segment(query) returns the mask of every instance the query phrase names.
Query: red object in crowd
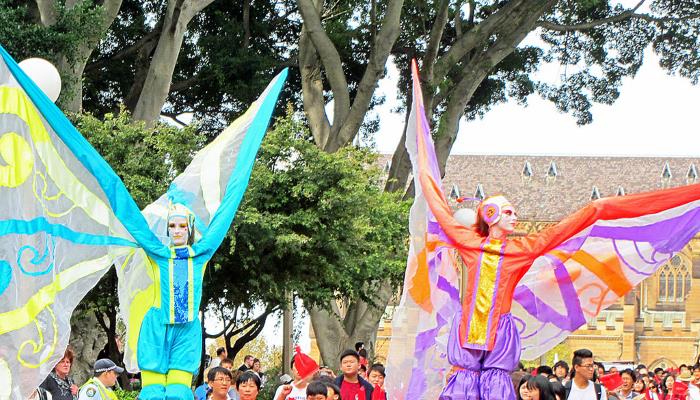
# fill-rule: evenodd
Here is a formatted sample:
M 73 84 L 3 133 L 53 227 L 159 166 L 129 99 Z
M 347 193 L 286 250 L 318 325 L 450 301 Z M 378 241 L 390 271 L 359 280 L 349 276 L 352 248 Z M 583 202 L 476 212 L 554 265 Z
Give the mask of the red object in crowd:
M 674 398 L 676 397 L 685 398 L 686 395 L 688 390 L 688 382 L 679 381 L 675 381 L 673 385 L 672 391 Z
M 301 379 L 304 379 L 309 377 L 316 373 L 319 369 L 319 365 L 310 357 L 302 352 L 299 346 L 295 347 L 294 365 Z
M 365 365 L 363 366 L 368 367 L 368 360 L 364 357 L 360 356 L 360 361 L 359 359 L 360 365 Z
M 600 377 L 600 381 L 609 391 L 613 391 L 617 389 L 622 385 L 622 381 L 621 376 L 617 373 L 610 373 Z
M 375 385 L 374 388 L 371 400 L 387 400 L 386 394 L 384 390 L 379 385 Z

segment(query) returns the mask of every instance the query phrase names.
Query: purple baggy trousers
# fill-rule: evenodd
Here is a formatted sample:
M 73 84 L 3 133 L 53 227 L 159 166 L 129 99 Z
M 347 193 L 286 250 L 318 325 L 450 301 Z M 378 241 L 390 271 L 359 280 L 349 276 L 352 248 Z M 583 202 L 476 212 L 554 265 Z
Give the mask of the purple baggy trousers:
M 520 338 L 516 326 L 510 313 L 502 315 L 498 324 L 493 350 L 489 351 L 465 348 L 461 347 L 459 337 L 459 326 L 462 314 L 458 313 L 453 320 L 448 343 L 447 355 L 450 363 L 459 368 L 449 379 L 439 398 L 441 400 L 515 400 L 516 396 L 510 374 L 516 367 L 519 361 L 521 351 Z

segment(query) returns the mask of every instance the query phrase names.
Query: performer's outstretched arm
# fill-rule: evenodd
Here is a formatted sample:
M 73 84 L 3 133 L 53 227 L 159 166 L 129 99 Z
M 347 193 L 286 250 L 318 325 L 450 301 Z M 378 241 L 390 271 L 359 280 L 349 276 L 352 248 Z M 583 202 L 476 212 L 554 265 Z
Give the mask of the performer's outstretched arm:
M 591 202 L 583 208 L 567 217 L 555 225 L 538 233 L 529 235 L 524 239 L 525 245 L 533 259 L 553 249 L 579 232 L 589 227 L 599 220 L 612 220 L 626 218 L 635 218 L 656 213 L 667 210 L 700 200 L 700 184 L 696 184 L 669 189 L 629 195 L 604 198 Z
M 229 229 L 247 187 L 258 150 L 265 134 L 280 91 L 284 84 L 287 73 L 286 69 L 278 75 L 269 88 L 271 94 L 263 98 L 259 109 L 245 133 L 240 146 L 237 150 L 236 163 L 227 183 L 220 205 L 212 217 L 210 224 L 201 240 L 194 245 L 195 254 L 203 254 L 210 257 L 220 245 Z

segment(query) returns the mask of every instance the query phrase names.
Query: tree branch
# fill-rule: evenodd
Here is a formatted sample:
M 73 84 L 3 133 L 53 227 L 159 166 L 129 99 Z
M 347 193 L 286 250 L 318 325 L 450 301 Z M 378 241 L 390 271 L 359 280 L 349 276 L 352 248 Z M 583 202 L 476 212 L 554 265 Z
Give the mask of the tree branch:
M 299 65 L 302 87 L 302 97 L 304 110 L 315 142 L 318 147 L 324 148 L 330 136 L 331 127 L 325 111 L 325 102 L 323 90 L 323 82 L 317 53 L 308 36 L 302 28 L 299 40 Z
M 509 2 L 503 7 L 483 21 L 475 26 L 456 41 L 450 48 L 435 64 L 432 82 L 437 83 L 441 82 L 452 67 L 464 57 L 467 53 L 486 41 L 492 34 L 498 30 L 503 29 L 503 25 L 507 23 L 512 24 L 511 20 L 515 18 L 519 14 L 523 13 L 522 7 L 529 8 L 529 4 L 527 0 L 514 0 Z
M 249 321 L 242 326 L 232 331 L 231 330 L 232 326 L 237 322 L 237 318 L 232 318 L 224 327 L 220 332 L 213 334 L 204 331 L 205 338 L 216 338 L 221 336 L 225 334 L 228 336 L 234 336 L 243 331 L 249 329 L 253 325 L 261 320 L 266 319 L 268 315 L 276 311 L 280 308 L 276 306 L 269 309 L 268 308 L 259 316 Z M 225 320 L 222 312 L 221 319 Z
M 104 320 L 104 314 L 98 310 L 94 310 L 94 313 L 97 320 L 99 324 L 106 334 L 109 334 L 110 331 L 106 324 Z
M 161 116 L 167 117 L 171 119 L 182 127 L 183 127 L 190 125 L 186 123 L 177 118 L 182 113 L 171 113 L 163 112 L 162 111 Z
M 161 110 L 169 92 L 171 81 L 188 24 L 192 18 L 214 1 L 212 0 L 169 0 L 164 18 L 162 30 L 149 67 L 148 73 L 133 111 L 133 119 L 145 121 L 148 126 L 152 126 L 158 118 Z
M 251 34 L 250 27 L 250 0 L 244 0 L 243 5 L 243 25 L 244 33 L 243 48 L 248 49 L 249 47 Z
M 54 25 L 57 21 L 57 5 L 55 0 L 36 0 L 37 7 L 39 11 L 40 15 L 41 22 L 44 27 L 48 27 Z
M 556 24 L 548 21 L 542 21 L 538 22 L 538 26 L 548 30 L 560 32 L 582 31 L 589 30 L 602 25 L 618 22 L 630 19 L 641 19 L 650 22 L 655 23 L 678 22 L 700 18 L 700 13 L 691 14 L 683 17 L 657 17 L 647 14 L 642 14 L 634 13 L 634 10 L 628 10 L 615 16 L 592 21 L 586 23 L 571 25 Z
M 333 94 L 334 103 L 333 126 L 342 126 L 345 122 L 350 106 L 350 100 L 347 81 L 342 66 L 342 62 L 336 48 L 324 30 L 320 20 L 319 11 L 311 0 L 298 0 L 298 6 L 304 22 L 304 28 L 315 48 L 320 58 L 322 63 Z
M 204 78 L 205 73 L 203 72 L 198 74 L 187 79 L 171 83 L 170 88 L 170 92 L 176 92 L 188 89 L 196 83 Z
M 86 66 L 85 71 L 87 73 L 92 72 L 112 63 L 112 62 L 121 60 L 132 54 L 137 52 L 146 46 L 149 45 L 152 49 L 157 41 L 160 34 L 160 29 L 157 28 L 145 35 L 134 44 L 121 50 L 113 55 L 109 57 L 102 58 L 91 63 Z
M 406 131 L 412 105 L 412 91 L 408 89 L 407 94 L 405 119 L 402 137 L 392 157 L 389 173 L 384 191 L 389 192 L 404 191 L 406 187 L 406 183 L 408 179 L 409 172 L 412 168 L 409 156 L 405 147 Z
M 449 7 L 450 0 L 441 0 L 436 17 L 432 27 L 425 56 L 423 62 L 423 75 L 427 81 L 431 81 L 435 59 L 436 59 L 446 24 L 447 24 Z M 456 14 L 459 15 L 459 9 Z
M 438 161 L 442 174 L 444 174 L 445 163 L 457 134 L 459 121 L 463 115 L 466 106 L 481 83 L 498 63 L 514 51 L 514 50 L 534 27 L 541 16 L 556 3 L 556 0 L 530 0 L 528 11 L 521 14 L 512 22 L 515 28 L 499 37 L 490 47 L 487 51 L 478 54 L 466 64 L 461 74 L 462 78 L 456 86 L 451 91 L 450 99 L 441 122 L 440 130 L 445 134 L 438 137 L 435 144 Z
M 375 91 L 378 81 L 384 72 L 387 60 L 394 43 L 398 37 L 401 12 L 403 5 L 403 0 L 391 0 L 386 6 L 386 14 L 377 38 L 376 45 L 372 48 L 364 74 L 358 85 L 356 94 L 346 120 L 337 120 L 335 114 L 333 125 L 340 124 L 340 129 L 338 133 L 324 150 L 328 152 L 335 152 L 341 147 L 351 142 L 357 134 L 366 114 Z

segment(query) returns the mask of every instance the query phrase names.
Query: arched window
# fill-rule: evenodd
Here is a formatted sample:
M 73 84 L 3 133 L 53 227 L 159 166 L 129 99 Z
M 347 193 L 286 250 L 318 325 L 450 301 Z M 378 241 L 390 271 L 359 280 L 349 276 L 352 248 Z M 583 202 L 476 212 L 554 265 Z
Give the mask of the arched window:
M 677 273 L 675 277 L 675 283 L 674 287 L 675 291 L 675 301 L 678 302 L 682 302 L 684 298 L 683 287 L 684 289 L 684 274 L 678 273 Z
M 665 302 L 668 290 L 667 289 L 667 274 L 665 270 L 662 270 L 660 274 L 659 275 L 659 295 L 658 297 L 660 302 Z
M 670 261 L 660 268 L 658 275 L 658 301 L 669 303 L 680 303 L 684 302 L 690 290 L 691 282 L 689 263 L 686 257 L 679 254 L 673 257 Z

